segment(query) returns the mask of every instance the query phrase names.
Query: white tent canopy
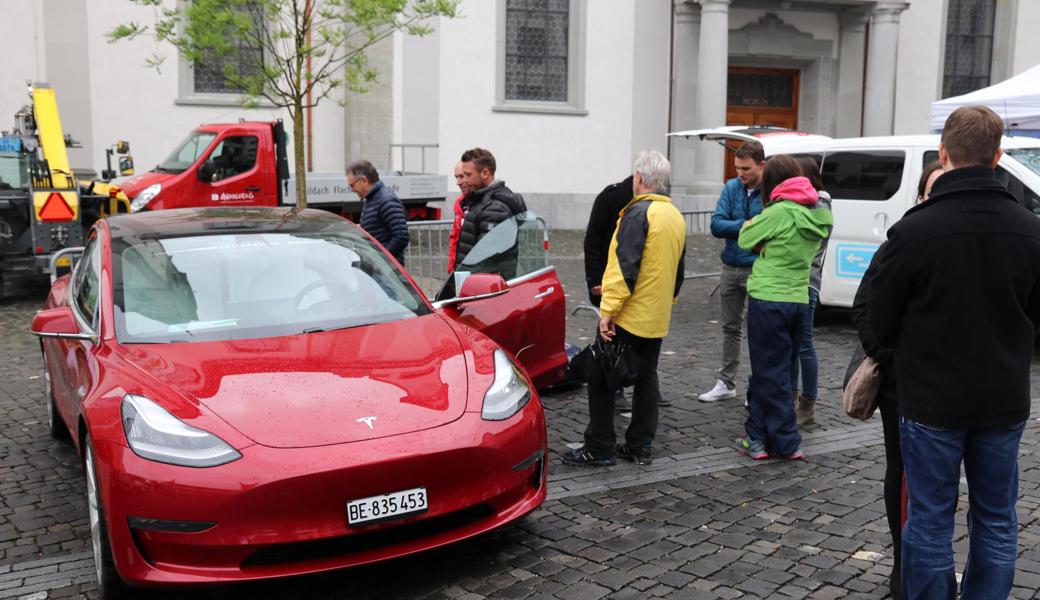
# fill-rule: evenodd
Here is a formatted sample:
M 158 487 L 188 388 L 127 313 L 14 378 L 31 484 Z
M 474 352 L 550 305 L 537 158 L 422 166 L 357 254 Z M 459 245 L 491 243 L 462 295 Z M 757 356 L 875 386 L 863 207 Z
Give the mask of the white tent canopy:
M 970 105 L 984 105 L 996 112 L 1005 122 L 1006 126 L 1013 130 L 1040 130 L 1040 64 L 1018 75 L 996 84 L 970 93 L 933 102 L 931 112 L 931 130 L 935 132 L 941 131 L 948 116 L 957 108 Z

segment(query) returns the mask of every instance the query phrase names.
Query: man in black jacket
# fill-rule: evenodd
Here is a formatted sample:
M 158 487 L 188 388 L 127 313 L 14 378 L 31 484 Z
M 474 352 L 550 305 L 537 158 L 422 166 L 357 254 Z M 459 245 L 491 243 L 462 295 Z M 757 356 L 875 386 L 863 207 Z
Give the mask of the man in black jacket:
M 970 554 L 959 591 L 963 598 L 1006 598 L 1012 588 L 1017 550 L 1018 447 L 1030 409 L 1030 366 L 1040 314 L 1040 219 L 1021 206 L 995 177 L 1003 125 L 998 115 L 983 107 L 963 107 L 954 112 L 946 122 L 938 151 L 946 172 L 935 181 L 929 201 L 913 208 L 888 231 L 888 240 L 876 260 L 876 273 L 868 293 L 868 326 L 881 345 L 894 348 L 901 447 L 909 494 L 908 519 L 903 533 L 902 580 L 905 598 L 954 598 L 956 590 L 952 540 L 962 461 L 969 490 Z
M 369 161 L 359 160 L 350 164 L 347 170 L 348 185 L 364 202 L 360 219 L 360 226 L 382 244 L 390 254 L 402 264 L 404 263 L 404 251 L 410 242 L 406 214 L 403 204 L 393 191 L 381 182 L 377 171 Z
M 462 202 L 462 206 L 465 216 L 459 236 L 455 264 L 453 268 L 457 268 L 480 239 L 500 223 L 527 210 L 523 198 L 508 188 L 503 181 L 495 179 L 496 163 L 494 156 L 487 150 L 482 148 L 476 148 L 465 151 L 461 158 L 463 175 L 468 191 Z
M 607 264 L 609 248 L 621 211 L 633 198 L 633 178 L 630 176 L 621 182 L 609 185 L 596 196 L 590 215 L 584 239 L 584 251 L 586 282 L 591 303 L 598 308 L 601 297 L 601 281 Z

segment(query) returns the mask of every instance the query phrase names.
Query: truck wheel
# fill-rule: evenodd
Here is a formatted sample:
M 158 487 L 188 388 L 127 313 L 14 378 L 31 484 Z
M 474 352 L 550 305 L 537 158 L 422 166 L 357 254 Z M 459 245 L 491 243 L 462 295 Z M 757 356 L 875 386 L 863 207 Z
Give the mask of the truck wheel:
M 45 400 L 47 404 L 47 413 L 49 433 L 54 439 L 64 440 L 70 438 L 70 433 L 59 412 L 56 407 L 49 373 L 45 368 L 44 372 L 45 392 Z
M 86 478 L 86 488 L 91 541 L 98 589 L 103 600 L 112 600 L 132 597 L 129 589 L 120 577 L 116 569 L 112 555 L 111 546 L 107 529 L 99 483 L 96 473 L 94 452 L 91 439 L 87 433 L 84 443 L 84 467 Z

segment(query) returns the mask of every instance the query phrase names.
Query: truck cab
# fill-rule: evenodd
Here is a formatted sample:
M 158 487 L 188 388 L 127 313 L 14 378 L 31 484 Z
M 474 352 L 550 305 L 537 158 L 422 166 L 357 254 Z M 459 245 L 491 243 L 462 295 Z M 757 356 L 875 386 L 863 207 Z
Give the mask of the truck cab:
M 214 124 L 202 126 L 192 131 L 154 170 L 119 181 L 119 187 L 131 198 L 131 211 L 207 206 L 277 206 L 280 202 L 284 177 L 279 177 L 279 164 L 288 165 L 285 156 L 284 131 L 280 122 L 241 122 L 236 124 Z

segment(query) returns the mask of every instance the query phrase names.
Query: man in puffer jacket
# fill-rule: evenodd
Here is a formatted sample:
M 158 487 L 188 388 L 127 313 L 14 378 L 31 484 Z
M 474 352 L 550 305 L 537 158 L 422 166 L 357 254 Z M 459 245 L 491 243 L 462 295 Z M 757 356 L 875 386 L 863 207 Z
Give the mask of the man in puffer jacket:
M 377 171 L 369 161 L 361 160 L 352 163 L 347 170 L 348 185 L 364 202 L 359 225 L 377 240 L 399 263 L 404 264 L 404 251 L 409 243 L 409 236 L 406 213 L 402 203 L 393 191 L 381 182 Z
M 745 426 L 746 435 L 736 440 L 737 450 L 756 459 L 765 459 L 771 454 L 791 460 L 803 459 L 792 394 L 791 365 L 797 359 L 802 333 L 803 306 L 808 304 L 811 265 L 822 240 L 829 234 L 833 219 L 830 210 L 816 208 L 818 194 L 793 158 L 779 154 L 768 161 L 763 171 L 762 194 L 771 200 L 764 210 L 742 228 L 738 240 L 741 248 L 759 253 L 748 281 L 748 339 L 751 373 L 748 391 L 748 416 Z
M 495 158 L 489 151 L 482 148 L 475 148 L 464 152 L 461 158 L 463 175 L 468 191 L 462 202 L 462 208 L 465 216 L 459 236 L 453 270 L 461 263 L 480 239 L 500 223 L 518 214 L 526 212 L 527 208 L 522 197 L 506 187 L 504 182 L 495 178 L 496 164 Z

